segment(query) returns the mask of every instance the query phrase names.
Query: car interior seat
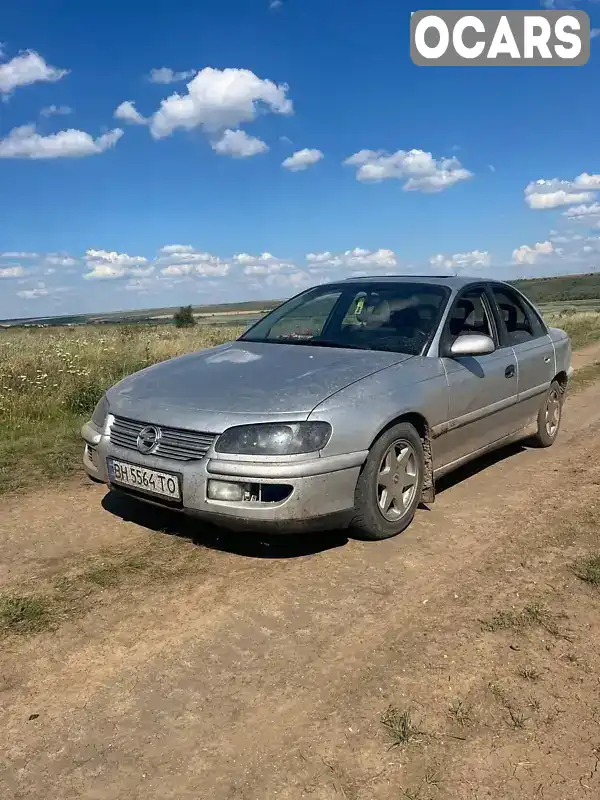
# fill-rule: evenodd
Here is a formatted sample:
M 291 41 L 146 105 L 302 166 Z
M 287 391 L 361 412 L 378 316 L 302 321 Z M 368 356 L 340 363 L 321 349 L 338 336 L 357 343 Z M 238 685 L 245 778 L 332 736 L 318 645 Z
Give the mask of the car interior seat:
M 395 311 L 391 314 L 390 323 L 397 333 L 408 338 L 413 338 L 418 331 L 422 330 L 423 324 L 421 317 L 416 307 L 410 307 Z
M 469 332 L 464 330 L 466 320 L 475 310 L 474 304 L 469 300 L 465 299 L 461 299 L 457 304 L 453 312 L 449 324 L 450 334 L 455 337 L 459 336 L 462 333 Z
M 518 317 L 516 308 L 512 305 L 506 304 L 499 304 L 499 307 L 502 312 L 506 327 L 508 332 L 514 332 L 519 329 L 518 322 Z

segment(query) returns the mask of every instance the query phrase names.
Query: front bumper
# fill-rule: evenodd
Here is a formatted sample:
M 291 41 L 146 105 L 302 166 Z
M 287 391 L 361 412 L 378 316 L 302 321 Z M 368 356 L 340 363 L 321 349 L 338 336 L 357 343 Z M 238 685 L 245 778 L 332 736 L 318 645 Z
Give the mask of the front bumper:
M 361 467 L 368 455 L 366 451 L 322 458 L 300 458 L 296 456 L 277 461 L 273 459 L 254 460 L 217 454 L 211 448 L 203 459 L 192 461 L 178 461 L 150 455 L 142 455 L 136 451 L 119 447 L 110 442 L 110 437 L 87 422 L 80 431 L 85 442 L 83 465 L 86 472 L 92 479 L 105 483 L 112 489 L 125 492 L 147 502 L 163 506 L 167 505 L 160 498 L 111 484 L 107 468 L 107 458 L 112 457 L 139 466 L 166 472 L 178 472 L 182 479 L 182 504 L 179 510 L 228 528 L 272 528 L 282 532 L 291 532 L 304 529 L 342 525 L 352 516 L 355 490 Z M 230 482 L 266 486 L 283 485 L 292 489 L 284 500 L 275 502 L 263 502 L 252 500 L 235 502 L 209 499 L 206 486 L 210 479 Z

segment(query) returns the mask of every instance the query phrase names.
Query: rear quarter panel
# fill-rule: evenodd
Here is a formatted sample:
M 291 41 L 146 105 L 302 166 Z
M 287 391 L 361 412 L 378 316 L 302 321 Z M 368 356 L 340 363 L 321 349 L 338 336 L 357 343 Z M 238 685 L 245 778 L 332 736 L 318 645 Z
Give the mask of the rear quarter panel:
M 564 330 L 557 328 L 549 328 L 549 334 L 553 344 L 554 348 L 556 364 L 556 373 L 565 372 L 569 377 L 571 374 L 572 348 L 571 340 L 568 335 Z
M 433 357 L 413 357 L 409 361 L 395 365 L 359 381 L 337 392 L 321 403 L 311 413 L 308 419 L 328 421 L 333 427 L 333 435 L 321 455 L 327 456 L 367 450 L 380 432 L 399 416 L 409 413 L 417 413 L 424 417 L 430 428 L 448 420 L 448 386 L 445 370 L 440 359 Z

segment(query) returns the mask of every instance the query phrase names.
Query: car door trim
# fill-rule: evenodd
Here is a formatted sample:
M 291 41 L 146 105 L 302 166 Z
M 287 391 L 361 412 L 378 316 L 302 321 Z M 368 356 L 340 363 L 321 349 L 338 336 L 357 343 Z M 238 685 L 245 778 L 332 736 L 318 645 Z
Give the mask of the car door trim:
M 436 468 L 433 473 L 434 481 L 447 474 L 452 472 L 459 467 L 484 455 L 487 453 L 496 451 L 501 446 L 505 446 L 511 443 L 523 440 L 526 436 L 535 432 L 531 425 L 525 425 L 521 429 L 489 443 L 474 451 L 466 454 L 453 461 Z
M 512 406 L 516 405 L 519 401 L 518 393 L 515 394 L 491 404 L 437 425 L 432 427 L 432 437 L 436 438 L 449 432 L 460 428 L 490 416 Z
M 551 381 L 547 381 L 542 384 L 531 388 L 519 393 L 519 403 L 527 400 L 538 395 L 545 393 L 551 385 Z

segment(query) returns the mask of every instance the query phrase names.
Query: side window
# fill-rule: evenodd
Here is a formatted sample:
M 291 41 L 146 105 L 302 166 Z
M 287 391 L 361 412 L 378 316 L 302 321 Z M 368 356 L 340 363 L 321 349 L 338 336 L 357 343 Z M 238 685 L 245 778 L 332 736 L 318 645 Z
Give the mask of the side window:
M 320 335 L 328 319 L 340 296 L 341 291 L 325 294 L 304 303 L 297 308 L 274 323 L 268 334 L 270 339 L 310 339 Z
M 451 311 L 445 327 L 444 336 L 445 342 L 449 347 L 459 335 L 483 334 L 495 339 L 492 324 L 484 300 L 484 293 L 482 288 L 467 291 L 461 295 Z
M 492 292 L 505 326 L 507 334 L 507 342 L 510 346 L 526 342 L 544 335 L 545 332 L 540 322 L 528 308 L 518 295 L 503 287 L 492 286 Z

